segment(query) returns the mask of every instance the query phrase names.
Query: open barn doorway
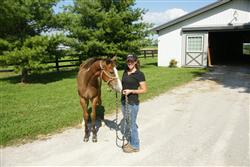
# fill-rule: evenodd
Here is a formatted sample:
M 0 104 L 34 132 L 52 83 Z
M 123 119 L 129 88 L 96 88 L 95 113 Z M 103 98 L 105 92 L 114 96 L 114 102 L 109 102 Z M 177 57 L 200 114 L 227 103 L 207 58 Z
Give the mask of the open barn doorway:
M 248 50 L 250 43 L 250 30 L 246 30 L 248 31 L 229 31 L 209 32 L 209 53 L 208 57 L 210 58 L 211 65 L 250 65 L 250 54 L 248 54 Z

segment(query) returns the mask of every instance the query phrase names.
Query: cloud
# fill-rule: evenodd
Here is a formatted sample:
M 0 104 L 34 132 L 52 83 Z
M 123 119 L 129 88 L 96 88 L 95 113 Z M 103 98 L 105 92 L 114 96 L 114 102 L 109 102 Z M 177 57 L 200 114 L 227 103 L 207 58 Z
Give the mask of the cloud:
M 171 9 L 170 9 L 163 12 L 147 12 L 143 17 L 143 21 L 147 23 L 153 23 L 155 27 L 156 26 L 163 24 L 167 22 L 183 15 L 187 14 L 187 12 L 182 9 L 175 8 Z

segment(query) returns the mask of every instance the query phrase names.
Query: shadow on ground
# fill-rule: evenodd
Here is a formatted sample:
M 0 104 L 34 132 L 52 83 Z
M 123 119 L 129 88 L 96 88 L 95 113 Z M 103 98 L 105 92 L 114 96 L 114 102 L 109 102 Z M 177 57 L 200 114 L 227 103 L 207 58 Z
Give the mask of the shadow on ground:
M 66 71 L 55 72 L 57 71 L 50 72 L 46 72 L 42 73 L 34 74 L 29 75 L 27 79 L 27 83 L 33 83 L 47 84 L 53 82 L 59 81 L 64 79 L 75 78 L 76 78 L 77 74 L 77 70 L 75 69 Z M 8 82 L 14 84 L 20 83 L 21 79 L 21 76 L 19 75 L 15 75 L 17 76 L 12 76 L 1 78 L 0 77 L 0 81 Z
M 209 69 L 209 72 L 208 72 L 201 76 L 200 80 L 210 80 L 215 82 L 225 87 L 233 89 L 237 89 L 241 88 L 239 92 L 246 93 L 250 93 L 250 66 L 231 66 L 222 65 L 218 66 L 214 66 Z
M 103 124 L 102 122 L 104 122 L 107 127 L 111 130 L 115 130 L 116 132 L 116 145 L 119 147 L 121 147 L 123 142 L 128 139 L 130 134 L 129 133 L 129 126 L 127 121 L 126 123 L 124 118 L 122 118 L 119 122 L 116 118 L 113 120 L 106 119 L 104 118 L 105 110 L 104 106 L 100 105 L 102 106 L 97 106 L 96 112 L 97 112 L 96 120 L 95 125 L 97 131 L 97 135 L 98 137 L 98 132 L 100 128 L 101 128 Z M 91 116 L 90 116 L 92 111 L 92 107 L 91 106 L 88 110 L 89 115 L 88 128 L 90 133 L 92 128 L 91 121 Z

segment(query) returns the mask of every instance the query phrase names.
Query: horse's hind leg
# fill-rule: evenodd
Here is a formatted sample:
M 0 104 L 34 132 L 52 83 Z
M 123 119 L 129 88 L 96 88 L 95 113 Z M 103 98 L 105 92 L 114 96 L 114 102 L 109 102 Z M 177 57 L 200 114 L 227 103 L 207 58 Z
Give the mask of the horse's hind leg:
M 88 125 L 88 120 L 89 116 L 88 111 L 88 100 L 84 99 L 85 98 L 80 98 L 80 103 L 82 107 L 83 111 L 83 115 L 85 126 L 85 133 L 83 141 L 86 142 L 88 142 L 90 134 L 89 132 Z
M 98 97 L 97 97 L 93 99 L 92 104 L 91 120 L 92 121 L 91 123 L 93 124 L 91 124 L 93 135 L 92 140 L 93 142 L 97 142 L 97 137 L 96 122 L 96 108 L 98 100 L 99 100 Z

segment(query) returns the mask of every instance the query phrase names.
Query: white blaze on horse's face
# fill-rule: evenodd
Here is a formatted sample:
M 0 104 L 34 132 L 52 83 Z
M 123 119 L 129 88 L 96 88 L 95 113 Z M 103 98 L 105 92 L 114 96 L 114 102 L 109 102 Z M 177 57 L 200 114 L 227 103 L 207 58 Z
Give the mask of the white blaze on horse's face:
M 120 78 L 119 80 L 118 71 L 116 68 L 116 67 L 113 68 L 116 79 L 117 77 L 116 81 L 118 81 L 114 84 L 112 84 L 112 87 L 115 91 L 120 92 L 122 91 L 122 84 Z

